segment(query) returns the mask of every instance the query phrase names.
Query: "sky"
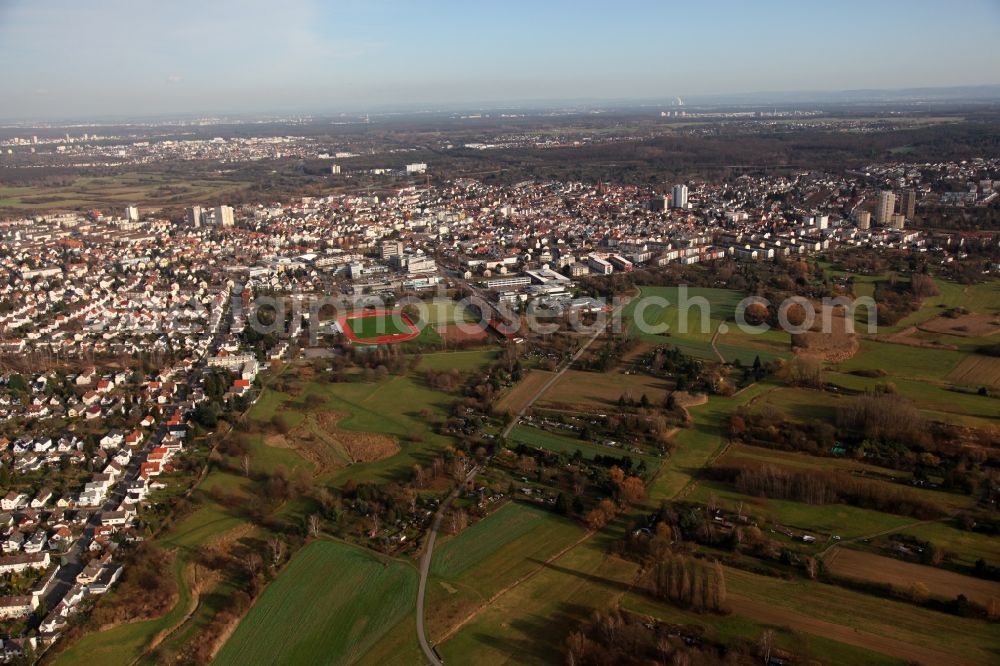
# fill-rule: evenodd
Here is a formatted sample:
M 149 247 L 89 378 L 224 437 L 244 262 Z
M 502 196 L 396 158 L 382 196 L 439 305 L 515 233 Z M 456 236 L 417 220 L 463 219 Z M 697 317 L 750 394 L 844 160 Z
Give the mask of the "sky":
M 425 108 L 563 100 L 646 99 L 769 91 L 873 89 L 1000 84 L 1000 0 L 925 1 L 913 0 L 708 2 L 552 0 L 453 1 L 441 0 L 0 0 L 0 119 L 82 118 L 283 112 L 328 113 L 414 107 Z

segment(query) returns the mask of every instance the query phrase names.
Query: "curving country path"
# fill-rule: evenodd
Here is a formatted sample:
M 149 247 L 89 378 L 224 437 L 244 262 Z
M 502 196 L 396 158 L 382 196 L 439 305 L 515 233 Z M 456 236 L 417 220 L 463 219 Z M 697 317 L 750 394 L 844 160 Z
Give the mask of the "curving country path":
M 466 483 L 472 479 L 479 470 L 479 466 L 474 466 L 469 472 L 462 483 L 458 484 L 455 488 L 441 504 L 433 519 L 428 534 L 425 550 L 420 561 L 420 574 L 416 604 L 416 630 L 421 648 L 429 663 L 433 666 L 443 666 L 442 662 L 427 639 L 424 624 L 424 606 L 427 580 L 437 534 L 447 509 Z

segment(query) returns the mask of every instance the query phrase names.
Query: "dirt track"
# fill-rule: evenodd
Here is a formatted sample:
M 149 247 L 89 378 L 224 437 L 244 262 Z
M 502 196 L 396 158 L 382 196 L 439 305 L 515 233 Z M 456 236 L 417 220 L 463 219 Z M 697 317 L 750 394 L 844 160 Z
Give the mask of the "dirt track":
M 907 590 L 914 583 L 919 582 L 926 585 L 931 595 L 953 600 L 960 593 L 972 600 L 985 606 L 991 597 L 1000 599 L 1000 582 L 979 579 L 934 567 L 907 562 L 876 554 L 837 547 L 823 561 L 834 575 L 890 584 L 901 590 Z

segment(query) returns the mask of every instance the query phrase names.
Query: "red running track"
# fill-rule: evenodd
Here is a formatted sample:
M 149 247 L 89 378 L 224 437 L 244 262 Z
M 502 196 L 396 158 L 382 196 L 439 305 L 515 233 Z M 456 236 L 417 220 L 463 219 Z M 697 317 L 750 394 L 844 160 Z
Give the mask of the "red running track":
M 372 338 L 358 338 L 347 322 L 352 319 L 356 319 L 381 316 L 386 317 L 394 317 L 394 312 L 387 310 L 368 310 L 360 312 L 353 313 L 340 317 L 337 321 L 340 328 L 344 335 L 353 343 L 368 345 L 389 344 L 404 342 L 416 338 L 421 332 L 406 314 L 399 314 L 401 321 L 410 329 L 407 333 L 388 334 Z

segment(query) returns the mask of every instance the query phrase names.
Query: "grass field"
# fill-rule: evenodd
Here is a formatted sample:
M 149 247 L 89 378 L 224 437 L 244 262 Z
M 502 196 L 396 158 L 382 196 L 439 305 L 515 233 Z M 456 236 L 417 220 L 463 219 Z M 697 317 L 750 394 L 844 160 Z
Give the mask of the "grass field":
M 593 609 L 608 607 L 625 592 L 637 572 L 636 565 L 608 554 L 609 539 L 597 535 L 570 549 L 550 563 L 542 565 L 537 573 L 505 592 L 478 613 L 456 633 L 438 647 L 446 663 L 473 664 L 478 666 L 541 665 L 564 663 L 562 649 L 566 635 L 580 622 L 588 619 Z
M 249 183 L 230 179 L 222 176 L 200 176 L 196 179 L 181 178 L 168 174 L 148 173 L 134 173 L 110 176 L 84 176 L 73 178 L 71 184 L 56 186 L 22 186 L 0 187 L 0 208 L 15 208 L 29 211 L 59 209 L 84 209 L 114 206 L 122 207 L 138 202 L 144 206 L 187 203 L 193 200 L 216 198 L 245 188 Z
M 825 377 L 827 381 L 846 388 L 862 391 L 875 388 L 877 384 L 891 382 L 895 387 L 897 393 L 911 400 L 928 418 L 973 427 L 992 427 L 1000 414 L 1000 403 L 997 399 L 972 393 L 950 391 L 947 384 L 927 380 L 903 379 L 894 375 L 876 379 L 852 375 L 827 373 Z
M 544 395 L 540 401 L 542 405 L 555 403 L 571 405 L 585 411 L 591 411 L 594 407 L 602 409 L 616 406 L 620 397 L 626 393 L 630 393 L 634 400 L 639 400 L 644 394 L 653 405 L 662 405 L 674 383 L 645 374 L 626 374 L 614 371 L 601 373 L 567 370 L 563 375 Z
M 192 513 L 158 541 L 163 548 L 175 550 L 175 556 L 168 575 L 173 576 L 178 586 L 179 595 L 176 605 L 168 612 L 159 618 L 121 625 L 102 632 L 89 633 L 58 656 L 56 663 L 63 665 L 92 664 L 97 662 L 111 666 L 121 665 L 126 666 L 141 655 L 144 649 L 157 634 L 172 627 L 182 620 L 190 602 L 191 594 L 184 572 L 192 554 L 201 545 L 243 523 L 242 519 L 231 515 L 216 505 L 208 505 Z M 114 603 L 113 590 L 106 602 Z
M 494 362 L 497 356 L 496 349 L 482 349 L 422 354 L 418 370 L 445 370 L 456 369 L 462 372 L 468 372 L 482 370 Z
M 976 664 L 992 664 L 1000 648 L 1000 635 L 993 624 L 984 621 L 957 617 L 821 583 L 799 579 L 790 581 L 762 576 L 726 567 L 727 591 L 738 613 L 766 621 L 769 616 L 781 617 L 781 623 L 796 628 L 796 617 L 818 620 L 840 629 L 829 633 L 827 637 L 851 639 L 861 633 L 873 636 L 875 641 L 881 639 L 886 647 L 899 648 L 893 641 L 926 653 L 920 661 L 925 663 Z
M 337 423 L 337 428 L 342 430 L 389 435 L 400 439 L 401 449 L 397 455 L 376 462 L 350 466 L 337 473 L 335 480 L 353 479 L 359 481 L 378 478 L 391 479 L 395 473 L 408 471 L 416 461 L 422 462 L 448 440 L 436 434 L 421 412 L 440 417 L 446 414 L 451 399 L 448 395 L 429 388 L 412 376 L 393 376 L 379 382 L 354 382 L 335 384 L 316 382 L 308 384 L 301 395 L 295 398 L 268 389 L 251 412 L 251 417 L 263 421 L 278 411 L 284 414 L 296 425 L 301 419 L 309 395 L 319 396 L 323 401 L 318 409 L 336 413 L 342 417 Z M 266 445 L 258 435 L 252 439 L 251 461 L 254 468 L 273 471 L 279 464 L 291 469 L 303 467 L 312 472 L 312 464 L 293 449 Z
M 544 562 L 581 538 L 585 532 L 579 524 L 537 507 L 511 502 L 456 536 L 443 539 L 436 548 L 430 571 L 427 625 L 432 638 L 436 640 L 505 588 L 541 569 Z
M 220 665 L 287 664 L 319 663 L 348 664 L 356 662 L 412 613 L 417 584 L 417 573 L 410 565 L 392 561 L 384 561 L 366 551 L 341 543 L 316 540 L 298 553 L 258 600 L 219 653 L 215 662 Z M 415 632 L 410 634 L 415 644 Z
M 953 599 L 959 594 L 963 594 L 971 600 L 984 606 L 993 598 L 1000 600 L 1000 582 L 981 579 L 930 566 L 908 562 L 867 552 L 842 548 L 836 548 L 824 557 L 824 563 L 831 572 L 839 576 L 890 584 L 904 593 L 915 583 L 925 584 L 931 595 L 948 600 Z
M 696 475 L 725 444 L 725 426 L 731 412 L 739 406 L 749 402 L 774 388 L 763 384 L 755 384 L 731 397 L 711 396 L 705 404 L 688 408 L 693 420 L 692 427 L 679 430 L 673 438 L 675 448 L 649 487 L 649 501 L 655 505 L 664 500 L 672 499 L 688 485 Z
M 941 380 L 958 366 L 964 358 L 963 354 L 957 351 L 923 348 L 865 340 L 860 340 L 858 353 L 850 359 L 834 366 L 838 371 L 847 372 L 858 370 L 868 370 L 880 368 L 890 371 L 893 377 L 926 380 Z
M 497 411 L 501 413 L 509 412 L 518 413 L 552 377 L 555 373 L 539 370 L 531 370 L 497 402 Z
M 428 302 L 424 302 L 420 308 L 422 312 L 426 307 L 426 323 L 433 326 L 444 326 L 455 323 L 468 323 L 475 322 L 476 318 L 463 306 L 455 301 L 445 298 L 436 298 Z
M 846 538 L 860 537 L 891 529 L 895 529 L 914 523 L 917 519 L 841 504 L 816 505 L 786 500 L 781 500 L 749 496 L 735 491 L 732 486 L 714 481 L 701 481 L 688 497 L 691 501 L 706 503 L 713 494 L 727 510 L 734 510 L 738 503 L 742 503 L 744 513 L 814 534 L 819 542 L 825 542 L 821 534 L 836 535 Z
M 686 354 L 707 360 L 718 360 L 710 342 L 721 324 L 727 322 L 727 331 L 717 337 L 716 348 L 728 362 L 738 360 L 748 366 L 758 356 L 764 361 L 790 357 L 790 335 L 779 330 L 757 335 L 744 332 L 734 324 L 737 307 L 745 295 L 735 290 L 691 287 L 684 293 L 680 287 L 641 287 L 640 298 L 633 299 L 626 308 L 623 317 L 640 339 L 659 344 L 672 344 Z
M 406 375 L 389 377 L 381 381 L 332 383 L 321 380 L 310 381 L 302 387 L 301 394 L 294 396 L 266 388 L 250 413 L 252 419 L 267 422 L 277 413 L 282 413 L 294 429 L 311 409 L 306 406 L 311 396 L 320 398 L 318 404 L 311 407 L 314 412 L 331 412 L 337 414 L 336 430 L 387 435 L 397 440 L 401 450 L 396 455 L 372 462 L 350 465 L 329 477 L 335 483 L 346 481 L 392 480 L 409 473 L 414 463 L 426 464 L 450 439 L 434 432 L 434 421 L 447 418 L 456 395 L 432 389 L 423 380 L 423 370 L 456 368 L 463 372 L 483 368 L 492 361 L 496 352 L 488 349 L 424 354 L 416 371 Z M 315 472 L 313 464 L 293 448 L 268 446 L 259 435 L 251 438 L 253 468 L 272 471 L 281 465 L 289 469 L 303 468 Z
M 591 459 L 598 455 L 611 456 L 619 458 L 625 456 L 631 457 L 637 464 L 639 460 L 646 460 L 647 464 L 654 468 L 659 465 L 660 460 L 657 456 L 627 451 L 619 447 L 604 446 L 596 443 L 550 432 L 530 426 L 519 425 L 512 429 L 509 438 L 512 443 L 522 443 L 535 447 L 569 455 L 573 455 L 578 449 L 585 458 Z
M 990 563 L 996 565 L 1000 564 L 1000 541 L 987 535 L 963 530 L 946 523 L 929 523 L 908 528 L 898 533 L 902 535 L 910 535 L 929 542 L 944 549 L 952 561 L 966 567 L 973 567 L 976 560 L 981 558 Z
M 383 336 L 399 336 L 412 333 L 412 328 L 401 316 L 362 313 L 358 315 L 349 315 L 345 322 L 356 338 L 362 341 L 379 338 Z
M 822 663 L 843 664 L 865 664 L 871 666 L 901 666 L 906 662 L 873 651 L 828 639 L 819 634 L 794 631 L 787 626 L 778 626 L 737 614 L 720 615 L 690 612 L 637 593 L 629 593 L 622 599 L 622 607 L 626 610 L 655 618 L 663 622 L 688 627 L 698 627 L 708 639 L 726 643 L 738 639 L 756 643 L 767 628 L 775 631 L 775 644 L 781 650 L 798 650 L 805 644 L 813 656 L 819 658 Z
M 736 443 L 730 446 L 725 455 L 719 458 L 718 464 L 743 464 L 747 461 L 758 463 L 776 464 L 792 468 L 838 470 L 876 474 L 904 479 L 912 478 L 910 473 L 871 465 L 849 458 L 816 457 L 805 453 L 784 451 Z

